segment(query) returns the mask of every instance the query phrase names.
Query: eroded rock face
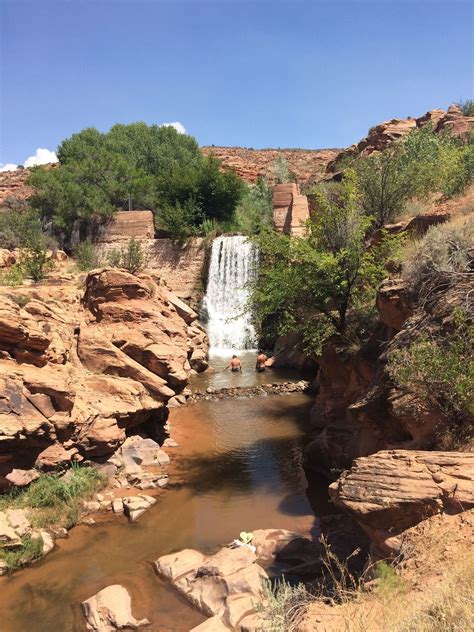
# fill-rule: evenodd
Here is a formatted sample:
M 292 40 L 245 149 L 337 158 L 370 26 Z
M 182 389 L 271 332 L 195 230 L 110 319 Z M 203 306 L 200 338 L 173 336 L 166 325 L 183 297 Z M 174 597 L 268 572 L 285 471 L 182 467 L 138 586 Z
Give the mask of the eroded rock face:
M 131 609 L 131 598 L 127 590 L 122 585 L 112 585 L 106 587 L 93 596 L 82 603 L 84 614 L 86 618 L 86 627 L 93 632 L 111 632 L 122 629 L 138 629 L 139 627 L 149 625 L 148 619 L 137 620 L 133 615 Z
M 13 470 L 30 470 L 33 466 L 48 469 L 71 461 L 109 456 L 122 444 L 130 428 L 147 426 L 147 431 L 153 438 L 166 419 L 166 402 L 181 392 L 187 384 L 193 353 L 201 359 L 196 369 L 206 368 L 207 339 L 195 313 L 164 287 L 159 286 L 148 276 L 137 277 L 122 270 L 101 269 L 91 272 L 86 279 L 84 293 L 73 285 L 21 287 L 21 292 L 5 289 L 1 297 L 0 318 L 0 485 L 24 478 L 13 474 Z
M 332 501 L 349 512 L 366 531 L 382 554 L 396 553 L 399 542 L 396 536 L 430 516 L 444 512 L 451 514 L 459 513 L 474 507 L 474 454 L 454 452 L 389 450 L 379 452 L 367 457 L 356 459 L 350 471 L 344 473 L 329 489 Z

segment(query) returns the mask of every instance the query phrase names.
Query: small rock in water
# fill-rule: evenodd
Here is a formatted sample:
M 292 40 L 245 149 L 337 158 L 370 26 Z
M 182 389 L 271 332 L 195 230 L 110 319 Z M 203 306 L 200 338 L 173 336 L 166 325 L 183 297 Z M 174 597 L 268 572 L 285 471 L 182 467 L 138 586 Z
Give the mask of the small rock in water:
M 113 511 L 115 514 L 119 514 L 123 513 L 124 508 L 122 499 L 115 499 L 112 503 L 112 507 Z
M 157 502 L 155 498 L 145 495 L 136 496 L 124 497 L 123 500 L 124 511 L 127 516 L 131 522 L 135 521 L 153 505 Z

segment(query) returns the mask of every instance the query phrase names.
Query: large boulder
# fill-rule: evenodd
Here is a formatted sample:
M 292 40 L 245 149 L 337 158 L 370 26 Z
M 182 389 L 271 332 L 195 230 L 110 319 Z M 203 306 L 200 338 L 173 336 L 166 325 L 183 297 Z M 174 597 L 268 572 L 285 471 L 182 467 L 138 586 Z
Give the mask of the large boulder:
M 330 497 L 336 505 L 350 512 L 372 539 L 378 551 L 385 555 L 396 552 L 399 545 L 396 536 L 431 515 L 442 513 L 456 514 L 474 507 L 474 453 L 409 451 L 403 450 L 387 450 L 356 460 L 351 469 L 329 486 Z
M 263 568 L 256 564 L 256 555 L 249 547 L 244 546 L 235 549 L 225 548 L 210 556 L 205 556 L 197 551 L 188 549 L 159 558 L 155 563 L 156 571 L 164 577 L 199 610 L 212 618 L 203 629 L 242 629 L 243 621 L 256 615 L 256 603 L 261 599 L 262 581 L 267 576 Z
M 93 632 L 113 632 L 114 630 L 129 629 L 138 629 L 139 627 L 149 625 L 148 619 L 137 620 L 133 615 L 131 609 L 131 598 L 127 590 L 122 586 L 117 584 L 108 586 L 82 603 L 82 606 L 86 620 L 86 625 L 87 629 Z

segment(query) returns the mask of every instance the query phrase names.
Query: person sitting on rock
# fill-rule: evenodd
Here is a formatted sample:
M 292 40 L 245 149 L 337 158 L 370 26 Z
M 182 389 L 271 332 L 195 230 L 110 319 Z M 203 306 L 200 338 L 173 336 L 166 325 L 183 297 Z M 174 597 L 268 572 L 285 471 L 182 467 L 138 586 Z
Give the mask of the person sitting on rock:
M 231 360 L 228 366 L 227 365 L 225 369 L 226 371 L 229 367 L 231 368 L 231 372 L 242 372 L 241 362 L 237 356 L 233 355 Z
M 258 356 L 257 354 L 256 365 L 255 370 L 258 372 L 264 372 L 266 368 L 267 356 L 262 352 L 264 351 L 259 351 Z

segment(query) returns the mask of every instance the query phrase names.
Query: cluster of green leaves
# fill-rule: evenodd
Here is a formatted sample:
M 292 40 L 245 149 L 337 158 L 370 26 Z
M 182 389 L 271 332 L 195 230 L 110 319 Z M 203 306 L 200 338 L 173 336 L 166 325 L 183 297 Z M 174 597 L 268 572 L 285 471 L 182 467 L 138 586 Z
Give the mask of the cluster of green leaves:
M 39 215 L 34 209 L 26 208 L 20 211 L 10 210 L 0 214 L 0 247 L 11 249 L 19 249 L 21 253 L 20 261 L 8 271 L 2 275 L 1 282 L 8 285 L 21 285 L 25 276 L 31 277 L 35 282 L 42 280 L 51 264 L 48 258 L 47 252 L 48 246 L 53 246 L 52 242 L 43 231 Z
M 392 221 L 402 212 L 407 201 L 413 198 L 425 199 L 435 191 L 449 197 L 462 193 L 472 180 L 474 173 L 474 144 L 465 143 L 447 133 L 435 134 L 429 124 L 422 128 L 414 130 L 399 141 L 390 145 L 383 151 L 352 162 L 352 166 L 356 170 L 361 196 L 361 202 L 367 214 L 374 217 L 378 227 Z
M 133 274 L 135 274 L 141 270 L 142 270 L 146 263 L 146 258 L 142 248 L 141 243 L 133 238 L 131 238 L 126 246 L 125 246 L 120 249 L 114 249 L 107 255 L 108 263 L 113 267 L 122 268 Z
M 76 259 L 79 270 L 86 272 L 99 266 L 99 259 L 96 248 L 92 241 L 89 238 L 83 241 L 78 243 L 74 250 L 74 255 Z
M 390 357 L 388 366 L 389 374 L 397 384 L 415 392 L 420 392 L 436 401 L 440 408 L 454 424 L 452 428 L 448 429 L 455 438 L 469 439 L 474 430 L 474 324 L 468 314 L 463 309 L 457 309 L 454 314 L 454 330 L 450 336 L 443 339 L 425 334 L 408 346 L 396 350 Z M 462 437 L 456 437 L 457 433 L 462 433 Z
M 333 333 L 337 333 L 344 338 L 351 330 L 351 323 L 357 319 L 358 312 L 363 312 L 365 319 L 373 307 L 376 289 L 386 273 L 385 264 L 390 252 L 395 246 L 394 239 L 386 236 L 379 245 L 367 248 L 365 238 L 372 221 L 362 210 L 354 172 L 348 172 L 336 195 L 334 191 L 316 191 L 317 213 L 307 224 L 306 236 L 292 237 L 268 231 L 263 233 L 256 238 L 260 251 L 260 272 L 252 293 L 252 306 L 260 328 L 277 335 L 295 332 L 301 335 L 309 351 L 319 352 L 323 341 Z M 357 332 L 361 333 L 361 327 L 356 327 Z
M 177 132 L 172 126 L 161 127 L 140 122 L 128 125 L 114 125 L 106 134 L 90 127 L 63 141 L 58 150 L 59 166 L 55 168 L 35 168 L 28 181 L 35 189 L 32 201 L 43 217 L 51 221 L 56 234 L 66 243 L 70 241 L 73 231 L 79 232 L 80 240 L 84 240 L 95 226 L 109 217 L 118 209 L 128 208 L 130 202 L 133 209 L 150 208 L 155 212 L 158 227 L 171 232 L 181 225 L 184 208 L 186 212 L 186 223 L 191 227 L 198 226 L 206 217 L 224 221 L 232 216 L 243 190 L 243 183 L 233 172 L 221 172 L 216 158 L 203 156 L 194 138 Z

